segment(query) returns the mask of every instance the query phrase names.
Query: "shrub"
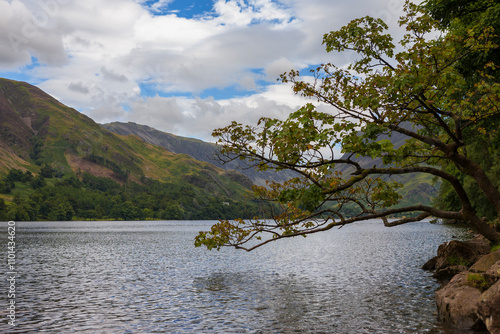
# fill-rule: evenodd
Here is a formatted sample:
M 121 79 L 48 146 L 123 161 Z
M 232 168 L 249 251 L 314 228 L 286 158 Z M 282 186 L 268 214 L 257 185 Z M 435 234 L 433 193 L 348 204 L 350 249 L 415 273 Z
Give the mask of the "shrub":
M 467 284 L 471 286 L 478 289 L 482 292 L 488 289 L 491 285 L 489 281 L 483 276 L 485 275 L 474 273 L 469 273 L 467 276 Z
M 462 265 L 468 267 L 472 264 L 470 262 L 466 260 L 461 257 L 453 256 L 449 256 L 447 259 L 450 264 L 455 265 Z

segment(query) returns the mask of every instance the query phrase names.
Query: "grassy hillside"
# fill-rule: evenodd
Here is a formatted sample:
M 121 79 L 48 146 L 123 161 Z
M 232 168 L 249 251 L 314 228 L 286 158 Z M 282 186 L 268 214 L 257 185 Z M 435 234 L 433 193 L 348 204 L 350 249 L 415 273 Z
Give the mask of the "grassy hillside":
M 247 201 L 246 196 L 250 183 L 248 179 L 241 175 L 236 176 L 232 173 L 184 154 L 175 154 L 162 147 L 153 145 L 133 135 L 122 136 L 112 133 L 86 116 L 73 109 L 62 104 L 39 89 L 26 83 L 0 79 L 0 178 L 6 187 L 18 189 L 1 196 L 8 204 L 15 203 L 15 194 L 19 195 L 20 200 L 27 200 L 36 189 L 55 185 L 60 183 L 50 181 L 52 177 L 61 180 L 70 178 L 82 180 L 82 175 L 108 179 L 123 187 L 131 184 L 144 185 L 153 182 L 178 187 L 185 185 L 195 194 L 200 194 L 205 197 L 217 198 L 217 202 L 238 201 Z M 16 169 L 22 172 L 30 171 L 34 176 L 42 174 L 44 168 L 50 170 L 49 176 L 42 187 L 26 186 L 32 180 L 21 182 L 17 180 L 15 172 L 8 180 L 9 171 Z M 191 210 L 187 201 L 183 210 Z
M 252 215 L 259 208 L 246 197 L 251 185 L 262 183 L 265 179 L 279 181 L 287 179 L 293 175 L 257 173 L 247 169 L 248 177 L 235 171 L 236 165 L 214 166 L 213 155 L 218 151 L 215 145 L 197 140 L 179 137 L 133 123 L 113 123 L 102 126 L 75 110 L 62 104 L 39 89 L 26 83 L 0 79 L 0 194 L 0 218 L 58 219 L 71 217 L 121 219 L 161 218 L 166 219 L 212 219 Z M 431 177 L 423 175 L 406 175 L 391 178 L 405 185 L 401 190 L 402 204 L 430 204 L 438 190 Z M 373 165 L 382 166 L 381 160 L 361 157 L 357 161 L 363 166 Z M 390 139 L 397 146 L 403 143 L 405 138 L 394 136 Z M 350 170 L 342 170 L 345 175 Z
M 195 139 L 177 136 L 154 129 L 148 126 L 138 124 L 130 122 L 126 123 L 116 122 L 102 125 L 107 129 L 117 134 L 124 135 L 134 134 L 147 142 L 154 145 L 163 147 L 171 152 L 181 154 L 186 154 L 200 161 L 208 162 L 218 167 L 228 170 L 234 169 L 248 177 L 254 184 L 261 185 L 265 185 L 266 180 L 270 180 L 278 182 L 282 182 L 295 176 L 293 172 L 287 171 L 258 171 L 252 168 L 248 168 L 248 166 L 245 162 L 238 159 L 227 163 L 223 163 L 216 157 L 219 151 L 216 145 Z
M 0 148 L 3 149 L 0 171 L 4 173 L 10 168 L 28 169 L 36 171 L 44 164 L 49 164 L 62 175 L 72 175 L 79 171 L 86 171 L 97 176 L 107 176 L 122 182 L 127 176 L 134 180 L 138 180 L 143 176 L 167 181 L 184 173 L 191 174 L 203 169 L 209 169 L 216 174 L 224 173 L 206 163 L 194 159 L 186 155 L 175 154 L 161 147 L 149 144 L 135 136 L 119 136 L 105 129 L 86 116 L 60 103 L 47 94 L 35 87 L 25 83 L 0 78 Z

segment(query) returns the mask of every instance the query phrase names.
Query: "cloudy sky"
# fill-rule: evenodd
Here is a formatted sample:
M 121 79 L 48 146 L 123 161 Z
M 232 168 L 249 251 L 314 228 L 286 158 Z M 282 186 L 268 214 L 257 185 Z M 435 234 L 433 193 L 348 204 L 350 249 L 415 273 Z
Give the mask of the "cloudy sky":
M 132 121 L 175 134 L 213 141 L 210 135 L 213 129 L 227 125 L 231 120 L 252 124 L 261 116 L 284 117 L 305 102 L 298 97 L 294 96 L 289 87 L 276 81 L 278 75 L 293 68 L 307 73 L 307 69 L 324 62 L 334 62 L 338 67 L 348 63 L 350 56 L 339 54 L 327 54 L 321 44 L 323 34 L 339 28 L 351 19 L 367 15 L 383 18 L 395 33 L 398 28 L 397 21 L 405 0 L 157 0 L 0 0 L 0 77 L 29 82 L 39 87 L 65 104 L 78 110 L 100 123 L 116 121 Z

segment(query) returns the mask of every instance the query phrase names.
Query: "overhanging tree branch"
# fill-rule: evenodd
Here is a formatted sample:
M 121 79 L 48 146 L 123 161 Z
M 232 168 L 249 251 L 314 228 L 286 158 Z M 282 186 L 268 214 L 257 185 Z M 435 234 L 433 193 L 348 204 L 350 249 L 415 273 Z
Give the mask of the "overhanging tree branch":
M 478 71 L 472 86 L 455 66 L 471 52 L 488 52 L 497 47 L 488 41 L 491 32 L 487 29 L 479 33 L 460 36 L 451 33 L 432 39 L 425 39 L 427 34 L 439 28 L 437 22 L 415 5 L 405 2 L 406 15 L 399 21 L 408 31 L 401 42 L 405 50 L 398 53 L 390 35 L 383 34 L 387 26 L 381 20 L 368 17 L 355 20 L 339 30 L 325 35 L 324 42 L 327 52 L 351 50 L 358 52 L 360 58 L 344 69 L 326 63 L 311 72 L 312 82 L 300 79 L 299 72 L 293 70 L 280 76 L 283 83 L 292 83 L 294 92 L 333 107 L 329 112 L 319 112 L 313 104 L 308 104 L 293 113 L 285 120 L 262 118 L 255 128 L 234 123 L 229 126 L 214 131 L 225 155 L 249 160 L 260 168 L 285 169 L 295 171 L 298 176 L 281 184 L 270 183 L 268 188 L 258 186 L 254 189 L 257 196 L 276 204 L 278 210 L 271 221 L 221 221 L 208 232 L 200 232 L 195 245 L 216 248 L 230 246 L 251 250 L 275 240 L 325 231 L 334 227 L 369 219 L 382 219 L 388 227 L 420 220 L 432 216 L 447 219 L 464 220 L 492 242 L 500 242 L 500 234 L 478 217 L 464 186 L 465 177 L 473 180 L 500 216 L 500 192 L 475 157 L 466 153 L 467 145 L 487 137 L 482 125 L 500 116 L 500 84 L 482 71 Z M 446 181 L 458 199 L 460 209 L 445 210 L 427 205 L 402 205 L 397 183 L 389 181 L 388 177 L 416 173 L 428 174 Z M 380 158 L 384 165 L 369 167 L 356 157 Z M 402 134 L 407 139 L 396 145 L 381 135 Z M 340 158 L 332 156 L 335 145 L 342 146 L 343 151 L 353 153 Z M 341 164 L 353 170 L 350 175 L 339 173 Z M 403 214 L 411 216 L 389 221 L 389 217 Z M 448 172 L 449 166 L 456 166 L 456 171 Z M 260 240 L 267 233 L 271 239 Z

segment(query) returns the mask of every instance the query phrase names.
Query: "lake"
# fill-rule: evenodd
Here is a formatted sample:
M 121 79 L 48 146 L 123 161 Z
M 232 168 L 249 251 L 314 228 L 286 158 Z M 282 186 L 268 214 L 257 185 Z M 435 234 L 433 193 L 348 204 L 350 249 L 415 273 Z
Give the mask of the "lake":
M 434 295 L 439 285 L 430 275 L 419 268 L 436 253 L 438 245 L 453 238 L 464 239 L 468 232 L 462 228 L 420 222 L 386 229 L 380 221 L 368 221 L 310 236 L 278 241 L 251 252 L 225 248 L 219 252 L 193 247 L 194 238 L 199 230 L 207 230 L 215 222 L 199 221 L 139 221 L 132 222 L 16 222 L 16 298 L 18 326 L 12 327 L 7 324 L 6 312 L 8 284 L 6 279 L 0 280 L 1 306 L 0 333 L 23 333 L 45 332 L 52 333 L 444 333 L 437 319 Z M 1 224 L 2 272 L 6 272 L 7 223 Z

